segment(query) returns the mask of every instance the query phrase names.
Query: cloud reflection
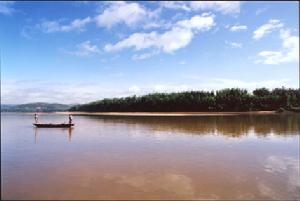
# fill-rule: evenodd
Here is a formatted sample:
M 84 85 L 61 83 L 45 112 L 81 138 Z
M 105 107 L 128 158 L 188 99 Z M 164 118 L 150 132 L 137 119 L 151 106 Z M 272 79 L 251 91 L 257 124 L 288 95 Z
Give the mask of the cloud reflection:
M 154 193 L 153 195 L 155 196 L 155 192 L 160 193 L 167 195 L 171 198 L 194 198 L 195 194 L 191 179 L 185 175 L 181 174 L 169 173 L 164 174 L 154 174 L 132 175 L 119 175 L 105 174 L 104 177 L 106 179 L 113 180 L 117 183 L 121 184 L 125 184 L 131 187 L 139 189 L 139 191 L 147 193 Z
M 288 156 L 274 155 L 267 157 L 264 164 L 264 170 L 269 173 L 275 175 L 277 176 L 275 177 L 282 177 L 286 178 L 281 180 L 286 182 L 287 183 L 281 185 L 281 187 L 283 187 L 287 188 L 290 193 L 284 197 L 283 198 L 281 193 L 279 192 L 281 191 L 275 190 L 279 188 L 274 185 L 276 184 L 271 183 L 270 182 L 268 186 L 266 183 L 260 182 L 258 186 L 259 190 L 261 194 L 274 199 L 281 199 L 289 197 L 293 199 L 296 198 L 300 198 L 300 160 L 296 158 Z

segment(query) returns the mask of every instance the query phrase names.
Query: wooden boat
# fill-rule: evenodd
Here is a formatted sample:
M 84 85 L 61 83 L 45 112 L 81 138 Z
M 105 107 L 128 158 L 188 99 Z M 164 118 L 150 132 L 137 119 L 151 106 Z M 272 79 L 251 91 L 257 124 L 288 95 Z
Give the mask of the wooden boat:
M 57 124 L 53 124 L 49 123 L 51 124 L 43 123 L 33 123 L 34 126 L 41 128 L 66 128 L 74 126 L 73 122 L 72 124 L 67 123 Z

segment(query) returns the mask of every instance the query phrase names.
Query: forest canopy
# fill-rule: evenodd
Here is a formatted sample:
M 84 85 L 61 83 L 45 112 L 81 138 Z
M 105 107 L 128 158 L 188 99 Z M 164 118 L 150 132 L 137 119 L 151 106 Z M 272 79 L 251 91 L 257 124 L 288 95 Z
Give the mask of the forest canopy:
M 225 89 L 214 91 L 190 91 L 174 93 L 156 93 L 140 96 L 135 96 L 120 98 L 105 99 L 93 102 L 87 104 L 77 105 L 70 108 L 70 111 L 103 112 L 192 112 L 225 111 L 267 111 L 276 110 L 280 108 L 300 107 L 300 90 L 288 88 L 276 88 L 272 90 L 265 88 L 256 89 L 251 93 L 244 89 L 234 88 Z

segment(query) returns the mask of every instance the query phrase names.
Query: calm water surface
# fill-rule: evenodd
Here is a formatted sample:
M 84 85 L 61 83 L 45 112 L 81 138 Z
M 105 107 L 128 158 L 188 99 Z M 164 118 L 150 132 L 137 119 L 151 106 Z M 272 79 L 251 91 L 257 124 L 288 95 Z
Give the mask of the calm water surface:
M 36 129 L 32 127 L 33 116 L 28 114 L 1 113 L 1 174 L 2 184 L 1 195 L 2 199 L 300 199 L 299 137 L 300 133 L 300 116 L 294 115 L 199 117 L 113 117 L 74 116 L 75 125 L 74 129 L 46 128 Z M 40 122 L 67 122 L 67 116 L 51 114 L 40 115 Z

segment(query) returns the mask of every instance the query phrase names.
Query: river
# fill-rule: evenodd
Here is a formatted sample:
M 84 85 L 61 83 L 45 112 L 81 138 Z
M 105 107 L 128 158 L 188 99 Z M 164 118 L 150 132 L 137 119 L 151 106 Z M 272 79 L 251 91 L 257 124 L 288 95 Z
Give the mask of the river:
M 116 117 L 74 116 L 75 127 L 71 129 L 55 128 L 36 128 L 32 126 L 33 116 L 29 114 L 15 113 L 1 113 L 1 174 L 2 184 L 1 195 L 2 199 L 82 199 L 234 199 L 300 199 L 299 137 L 300 133 L 300 115 L 257 115 L 190 117 Z M 43 122 L 59 123 L 68 121 L 67 116 L 55 114 L 41 114 L 39 120 Z

